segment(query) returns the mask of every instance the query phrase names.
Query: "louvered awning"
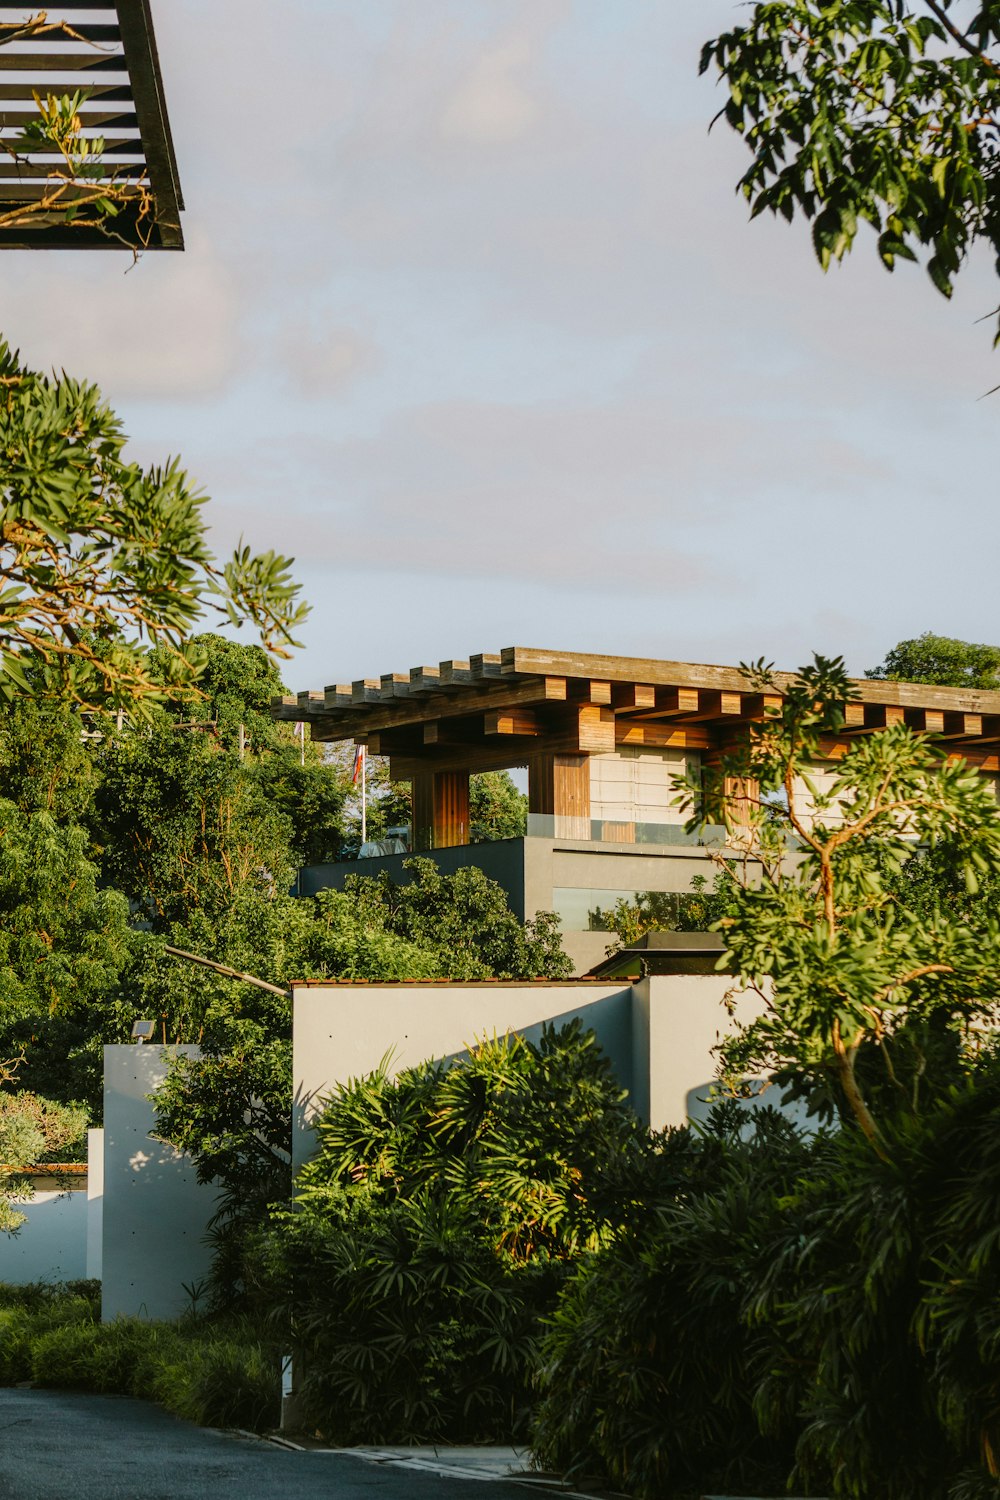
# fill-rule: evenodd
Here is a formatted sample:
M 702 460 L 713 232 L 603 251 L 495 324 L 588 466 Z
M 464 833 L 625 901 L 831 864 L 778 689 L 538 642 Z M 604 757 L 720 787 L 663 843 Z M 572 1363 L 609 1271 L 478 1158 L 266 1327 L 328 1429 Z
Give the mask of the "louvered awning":
M 50 5 L 18 8 L 0 3 L 0 230 L 0 248 L 184 249 L 180 218 L 183 203 L 165 104 L 149 0 L 54 0 Z M 40 150 L 33 141 L 23 149 L 17 144 L 26 125 L 39 117 L 35 97 L 74 95 L 79 89 L 88 93 L 78 112 L 82 137 L 106 140 L 101 159 L 109 179 L 135 200 L 121 203 L 117 215 L 98 224 L 95 206 L 82 200 L 96 196 L 65 187 L 57 194 L 62 157 L 52 145 Z M 78 201 L 72 221 L 67 221 L 65 209 L 76 195 Z M 146 190 L 145 207 L 138 202 L 141 188 Z

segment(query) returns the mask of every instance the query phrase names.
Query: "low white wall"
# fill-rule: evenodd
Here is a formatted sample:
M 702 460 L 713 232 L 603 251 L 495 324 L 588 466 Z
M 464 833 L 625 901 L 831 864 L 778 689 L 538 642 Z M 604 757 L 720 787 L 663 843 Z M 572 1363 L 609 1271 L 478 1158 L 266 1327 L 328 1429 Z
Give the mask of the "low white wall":
M 131 1315 L 153 1319 L 176 1317 L 190 1305 L 183 1283 L 198 1284 L 208 1273 L 211 1255 L 203 1237 L 217 1201 L 215 1188 L 199 1185 L 192 1159 L 153 1136 L 155 1113 L 148 1097 L 165 1078 L 170 1058 L 177 1054 L 198 1055 L 196 1046 L 121 1045 L 104 1047 L 104 1153 L 102 1318 Z
M 87 1274 L 87 1191 L 81 1187 L 67 1191 L 39 1190 L 29 1202 L 17 1206 L 27 1215 L 27 1220 L 14 1235 L 0 1233 L 0 1281 L 19 1285 L 38 1281 L 51 1282 L 83 1279 Z
M 576 1015 L 595 1032 L 636 1112 L 655 1130 L 705 1117 L 716 1072 L 715 1047 L 732 1024 L 723 1000 L 733 981 L 726 974 L 654 976 L 626 986 L 582 982 L 517 984 L 306 985 L 294 987 L 294 1102 L 293 1165 L 296 1170 L 313 1151 L 312 1123 L 334 1084 L 369 1073 L 390 1053 L 392 1071 L 429 1059 L 455 1057 L 481 1036 L 516 1031 L 536 1041 L 545 1022 L 563 1023 Z M 746 994 L 736 999 L 736 1016 L 745 1023 L 760 1013 L 761 1001 Z
M 86 1274 L 88 1278 L 102 1279 L 103 1231 L 104 1149 L 104 1132 L 102 1128 L 88 1129 L 87 1229 L 86 1234 Z

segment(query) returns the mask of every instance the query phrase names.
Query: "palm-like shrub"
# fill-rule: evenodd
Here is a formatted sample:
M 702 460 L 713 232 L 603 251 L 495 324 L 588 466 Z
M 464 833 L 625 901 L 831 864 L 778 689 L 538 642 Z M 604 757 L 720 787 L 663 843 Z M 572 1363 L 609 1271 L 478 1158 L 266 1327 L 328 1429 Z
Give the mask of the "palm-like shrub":
M 300 1176 L 296 1211 L 280 1216 L 267 1248 L 277 1277 L 290 1278 L 289 1311 L 305 1370 L 303 1396 L 309 1420 L 337 1441 L 495 1440 L 525 1435 L 533 1345 L 574 1257 L 611 1240 L 606 1179 L 610 1165 L 649 1150 L 640 1123 L 628 1108 L 592 1035 L 575 1022 L 559 1031 L 548 1027 L 537 1045 L 514 1036 L 484 1040 L 454 1064 L 428 1063 L 390 1077 L 387 1066 L 336 1090 L 317 1126 L 318 1152 Z

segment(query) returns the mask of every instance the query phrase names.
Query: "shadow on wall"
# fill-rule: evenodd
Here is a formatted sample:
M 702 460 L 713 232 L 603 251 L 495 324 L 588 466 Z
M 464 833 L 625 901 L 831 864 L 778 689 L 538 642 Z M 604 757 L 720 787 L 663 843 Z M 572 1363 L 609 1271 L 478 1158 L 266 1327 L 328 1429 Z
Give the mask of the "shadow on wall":
M 799 1128 L 808 1134 L 815 1134 L 820 1128 L 815 1117 L 809 1117 L 805 1101 L 783 1102 L 780 1090 L 763 1077 L 746 1080 L 754 1090 L 754 1096 L 738 1101 L 748 1115 L 754 1111 L 763 1107 L 777 1108 Z M 686 1104 L 688 1117 L 694 1125 L 705 1123 L 714 1103 L 727 1095 L 720 1093 L 718 1080 L 710 1080 L 688 1092 Z

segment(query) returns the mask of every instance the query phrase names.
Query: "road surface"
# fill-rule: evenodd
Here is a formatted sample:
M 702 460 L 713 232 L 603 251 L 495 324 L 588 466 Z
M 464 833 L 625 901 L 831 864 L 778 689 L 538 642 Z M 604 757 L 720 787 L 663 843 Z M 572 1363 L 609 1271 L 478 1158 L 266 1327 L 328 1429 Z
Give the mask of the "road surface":
M 153 1404 L 123 1398 L 27 1389 L 0 1389 L 0 1500 L 526 1500 L 530 1490 L 503 1481 L 490 1483 L 374 1464 L 348 1454 L 298 1453 L 257 1440 L 201 1429 L 180 1421 Z

